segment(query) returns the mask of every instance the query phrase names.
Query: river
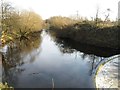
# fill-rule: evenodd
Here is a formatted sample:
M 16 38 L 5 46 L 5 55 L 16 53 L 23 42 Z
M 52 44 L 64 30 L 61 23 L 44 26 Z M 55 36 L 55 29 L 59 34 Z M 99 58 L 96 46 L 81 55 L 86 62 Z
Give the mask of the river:
M 8 82 L 9 85 L 16 88 L 94 88 L 95 86 L 95 82 L 93 78 L 92 73 L 95 68 L 96 65 L 102 60 L 108 58 L 113 55 L 107 50 L 102 52 L 101 51 L 103 50 L 99 49 L 95 49 L 98 50 L 91 54 L 92 50 L 90 47 L 83 45 L 82 47 L 78 47 L 81 49 L 73 48 L 77 46 L 76 45 L 72 46 L 69 45 L 69 43 L 64 43 L 64 41 L 55 38 L 55 37 L 44 31 L 42 33 L 38 35 L 34 40 L 34 38 L 28 41 L 23 41 L 17 42 L 13 44 L 5 45 L 2 49 L 4 62 L 3 60 L 2 77 L 2 81 L 4 82 Z M 97 52 L 99 53 L 95 53 L 95 52 Z

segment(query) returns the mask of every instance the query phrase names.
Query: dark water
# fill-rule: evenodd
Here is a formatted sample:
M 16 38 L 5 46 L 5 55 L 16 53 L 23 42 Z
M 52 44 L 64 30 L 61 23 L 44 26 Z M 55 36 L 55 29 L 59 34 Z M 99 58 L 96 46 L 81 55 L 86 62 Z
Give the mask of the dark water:
M 104 51 L 100 49 L 93 49 L 96 51 L 93 53 L 92 48 L 84 45 L 79 46 L 75 44 L 71 46 L 68 41 L 65 43 L 64 41 L 57 39 L 53 36 L 50 35 L 44 31 L 42 33 L 37 35 L 31 39 L 27 40 L 16 41 L 16 43 L 7 45 L 2 49 L 3 53 L 3 73 L 2 78 L 3 82 L 8 82 L 8 84 L 14 87 L 21 88 L 94 88 L 94 81 L 92 77 L 92 72 L 94 68 L 97 63 L 104 58 L 110 57 L 111 56 L 115 54 L 116 53 L 111 54 L 110 52 Z

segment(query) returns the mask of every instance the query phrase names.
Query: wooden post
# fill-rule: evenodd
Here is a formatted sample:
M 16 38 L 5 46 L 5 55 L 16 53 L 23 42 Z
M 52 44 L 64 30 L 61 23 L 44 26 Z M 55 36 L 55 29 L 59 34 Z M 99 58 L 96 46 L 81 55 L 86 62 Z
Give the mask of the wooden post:
M 0 52 L 0 65 L 2 65 L 2 54 Z

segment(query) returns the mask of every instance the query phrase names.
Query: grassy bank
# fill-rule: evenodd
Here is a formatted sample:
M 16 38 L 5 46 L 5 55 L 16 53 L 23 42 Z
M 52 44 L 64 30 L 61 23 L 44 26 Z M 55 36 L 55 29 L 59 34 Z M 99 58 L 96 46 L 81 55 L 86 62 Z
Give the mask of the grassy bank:
M 116 49 L 120 49 L 120 38 L 119 40 L 118 36 L 120 33 L 120 26 L 112 24 L 111 25 L 109 24 L 104 24 L 104 22 L 98 23 L 96 26 L 95 21 L 83 21 L 81 22 L 74 23 L 72 24 L 60 26 L 59 24 L 59 27 L 51 24 L 50 29 L 52 31 L 55 33 L 56 37 L 62 38 L 65 39 L 63 38 L 68 38 L 70 39 L 78 42 L 87 44 L 96 46 L 101 47 Z
M 22 33 L 24 32 L 18 34 L 14 34 L 2 33 L 2 37 L 0 38 L 2 42 L 2 46 L 4 46 L 6 44 L 11 43 L 15 43 L 17 41 L 27 40 L 31 40 L 31 38 L 39 37 L 39 36 L 42 31 L 41 29 L 40 31 L 28 32 L 24 33 L 26 32 Z

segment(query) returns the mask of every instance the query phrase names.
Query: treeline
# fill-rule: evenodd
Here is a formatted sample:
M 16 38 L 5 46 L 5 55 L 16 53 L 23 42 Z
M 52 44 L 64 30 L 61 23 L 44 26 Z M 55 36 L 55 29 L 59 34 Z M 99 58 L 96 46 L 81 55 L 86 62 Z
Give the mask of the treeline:
M 100 18 L 96 18 L 89 20 L 86 18 L 81 18 L 83 17 L 76 19 L 68 17 L 56 16 L 54 16 L 46 20 L 47 23 L 49 23 L 50 28 L 61 28 L 61 29 L 66 27 L 69 26 L 74 26 L 76 24 L 80 24 L 78 25 L 83 24 L 88 24 L 95 27 L 99 28 L 110 27 L 114 26 L 118 26 L 118 22 L 116 21 L 112 21 L 108 18 L 106 17 L 104 17 L 108 19 L 103 20 Z
M 42 16 L 40 16 L 36 13 L 33 11 L 25 10 L 21 10 L 19 11 L 12 6 L 11 3 L 6 2 L 3 0 L 2 0 L 1 7 L 1 14 L 2 12 L 0 19 L 1 20 L 0 24 L 1 30 L 0 29 L 1 33 L 1 39 L 2 43 L 5 43 L 10 41 L 14 41 L 14 39 L 18 39 L 27 38 L 27 37 L 30 33 L 37 32 L 42 30 L 44 26 L 44 22 L 41 17 Z
M 99 18 L 96 18 L 92 20 L 84 19 L 79 19 L 77 20 L 66 17 L 56 16 L 54 17 L 53 17 L 47 20 L 47 21 L 49 24 L 49 31 L 52 31 L 55 35 L 56 37 L 65 39 L 65 38 L 73 40 L 80 43 L 84 43 L 90 45 L 101 47 L 117 49 L 120 49 L 120 39 L 118 38 L 120 33 L 120 27 L 117 22 L 118 21 L 111 21 L 108 19 L 103 20 Z
M 90 20 L 89 20 L 86 18 L 74 18 L 58 16 L 54 16 L 46 20 L 42 20 L 41 16 L 40 16 L 36 13 L 32 11 L 24 10 L 19 11 L 14 8 L 10 3 L 6 2 L 2 2 L 1 9 L 2 14 L 0 18 L 1 22 L 0 21 L 1 33 L 1 40 L 3 44 L 8 42 L 13 41 L 16 39 L 22 40 L 23 39 L 29 39 L 28 36 L 32 33 L 41 31 L 43 29 L 47 29 L 55 33 L 56 37 L 63 38 L 68 38 L 78 42 L 83 43 L 89 44 L 102 47 L 114 48 L 116 49 L 120 48 L 120 41 L 118 37 L 118 34 L 120 34 L 120 26 L 117 21 L 110 21 L 109 18 L 110 14 L 108 13 L 105 18 L 105 20 L 100 19 L 97 11 L 96 16 L 96 17 Z M 110 11 L 110 9 L 107 10 Z M 5 0 L 1 0 L 3 1 Z

